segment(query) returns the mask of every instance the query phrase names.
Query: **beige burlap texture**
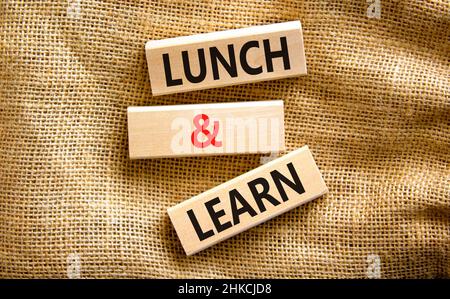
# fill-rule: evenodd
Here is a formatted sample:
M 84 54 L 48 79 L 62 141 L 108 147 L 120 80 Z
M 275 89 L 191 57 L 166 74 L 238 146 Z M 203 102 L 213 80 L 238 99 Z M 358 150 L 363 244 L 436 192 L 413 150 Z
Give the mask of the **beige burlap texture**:
M 448 1 L 249 1 L 90 1 L 86 0 L 42 1 L 1 1 L 0 115 L 0 277 L 67 277 L 72 278 L 109 277 L 286 278 L 361 278 L 450 277 L 450 206 L 449 183 L 450 109 L 449 92 L 450 22 Z M 286 145 L 289 151 L 308 144 L 329 188 L 329 194 L 191 257 L 186 257 L 166 212 L 167 208 L 260 165 L 268 155 L 240 155 L 131 161 L 128 157 L 126 108 L 132 106 L 269 100 L 282 99 L 285 103 Z M 143 45 L 149 40 L 281 22 L 301 19 L 309 74 L 302 77 L 157 97 L 152 97 Z

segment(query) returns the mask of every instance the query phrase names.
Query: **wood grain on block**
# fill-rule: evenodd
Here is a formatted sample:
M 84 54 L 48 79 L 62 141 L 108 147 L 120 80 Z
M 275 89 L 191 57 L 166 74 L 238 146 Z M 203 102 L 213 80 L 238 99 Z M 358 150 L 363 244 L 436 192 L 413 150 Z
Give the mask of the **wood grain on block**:
M 284 120 L 283 101 L 259 101 L 251 102 L 162 106 L 140 107 L 128 107 L 128 122 L 129 154 L 131 159 L 165 157 L 174 157 L 204 155 L 235 154 L 240 153 L 259 153 L 278 152 L 284 150 L 285 137 L 284 132 Z
M 168 209 L 168 213 L 184 249 L 187 255 L 191 255 L 233 236 L 318 197 L 328 192 L 326 185 L 308 147 L 305 146 L 235 178 L 188 200 Z
M 247 28 L 172 38 L 161 40 L 152 40 L 147 42 L 145 47 L 151 85 L 152 95 L 159 95 L 183 92 L 253 82 L 291 77 L 306 74 L 306 65 L 301 24 L 299 20 L 277 24 L 257 26 Z

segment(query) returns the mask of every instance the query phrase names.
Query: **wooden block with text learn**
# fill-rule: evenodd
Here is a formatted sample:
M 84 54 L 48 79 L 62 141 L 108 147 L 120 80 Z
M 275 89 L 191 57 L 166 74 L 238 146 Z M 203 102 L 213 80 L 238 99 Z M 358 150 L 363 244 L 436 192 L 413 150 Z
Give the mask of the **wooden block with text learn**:
M 319 170 L 308 147 L 305 146 L 235 178 L 188 200 L 168 209 L 169 216 L 185 251 L 187 255 L 192 255 L 211 246 L 314 199 L 328 192 Z
M 306 74 L 306 65 L 301 24 L 299 20 L 277 24 L 257 26 L 247 28 L 172 38 L 161 40 L 152 40 L 147 42 L 145 47 L 152 92 L 153 96 L 175 93 L 253 82 L 291 77 Z
M 129 154 L 131 159 L 146 158 L 169 157 L 247 153 L 259 153 L 278 152 L 284 150 L 285 137 L 284 132 L 284 120 L 283 101 L 266 101 L 208 104 L 176 105 L 141 107 L 128 107 L 128 122 Z

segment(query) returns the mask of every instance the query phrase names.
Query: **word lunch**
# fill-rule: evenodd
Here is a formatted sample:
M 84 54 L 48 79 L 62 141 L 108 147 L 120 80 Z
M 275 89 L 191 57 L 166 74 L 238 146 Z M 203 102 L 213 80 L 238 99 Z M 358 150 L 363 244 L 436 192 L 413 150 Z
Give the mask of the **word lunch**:
M 143 107 L 128 107 L 128 126 L 129 154 L 131 159 L 166 157 L 247 153 L 259 153 L 278 152 L 284 150 L 285 137 L 284 130 L 284 120 L 283 101 L 266 101 L 208 104 L 178 105 Z
M 292 21 L 283 23 L 217 32 L 159 40 L 152 40 L 147 42 L 145 47 L 152 92 L 153 96 L 253 82 L 291 77 L 306 74 L 306 65 L 301 25 L 300 21 Z
M 320 196 L 328 192 L 319 170 L 307 145 L 286 155 L 239 176 L 216 187 L 168 209 L 169 216 L 185 251 L 187 255 L 192 255 L 215 244 L 235 235 Z

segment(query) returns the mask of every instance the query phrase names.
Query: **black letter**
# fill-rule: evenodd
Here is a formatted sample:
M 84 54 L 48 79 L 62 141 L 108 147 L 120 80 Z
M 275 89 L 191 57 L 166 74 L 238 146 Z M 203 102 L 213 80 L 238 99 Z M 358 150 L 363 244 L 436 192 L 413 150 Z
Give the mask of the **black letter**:
M 271 175 L 274 182 L 284 202 L 288 200 L 288 198 L 284 189 L 281 183 L 281 181 L 282 181 L 292 189 L 296 191 L 299 195 L 305 192 L 304 188 L 298 176 L 292 163 L 288 163 L 287 166 L 292 177 L 294 181 L 294 182 L 291 181 L 284 176 L 279 172 L 277 170 L 271 171 Z
M 170 64 L 169 55 L 168 53 L 164 53 L 163 56 L 163 61 L 165 74 L 166 82 L 167 87 L 179 85 L 182 85 L 182 79 L 173 79 L 172 77 Z
M 268 193 L 269 189 L 269 185 L 266 179 L 262 178 L 258 178 L 248 183 L 248 185 L 261 213 L 265 211 L 266 211 L 266 207 L 264 205 L 262 201 L 263 198 L 267 199 L 270 203 L 276 206 L 280 204 L 280 202 Z M 259 193 L 256 187 L 257 183 L 263 186 L 263 190 Z
M 212 220 L 218 232 L 220 232 L 231 227 L 232 226 L 231 222 L 227 222 L 223 224 L 220 223 L 219 218 L 225 215 L 225 214 L 224 210 L 215 211 L 213 207 L 215 205 L 219 203 L 220 203 L 219 197 L 217 197 L 207 202 L 205 202 L 205 205 Z
M 200 241 L 202 241 L 214 235 L 214 234 L 213 230 L 210 230 L 205 233 L 202 230 L 194 213 L 192 209 L 190 210 L 188 210 L 187 213 L 192 224 L 198 236 Z
M 239 224 L 240 222 L 239 215 L 245 213 L 245 212 L 249 213 L 252 217 L 257 215 L 256 211 L 250 205 L 236 189 L 234 189 L 229 192 L 231 209 L 233 215 L 233 219 L 234 225 Z M 242 207 L 238 209 L 237 207 L 236 200 L 238 200 L 242 206 Z
M 198 83 L 204 80 L 206 76 L 206 69 L 205 58 L 204 49 L 198 49 L 198 53 L 199 61 L 200 72 L 198 76 L 193 76 L 190 67 L 190 63 L 188 53 L 187 51 L 182 51 L 182 55 L 184 71 L 186 78 L 192 83 Z
M 228 50 L 230 63 L 228 63 L 222 54 L 218 51 L 217 47 L 210 47 L 210 54 L 212 66 L 213 76 L 214 80 L 219 80 L 218 64 L 217 61 L 219 60 L 231 77 L 237 77 L 236 59 L 235 58 L 234 47 L 232 44 L 228 45 Z
M 249 41 L 242 46 L 240 53 L 240 59 L 241 65 L 244 71 L 249 74 L 253 75 L 257 75 L 263 73 L 262 66 L 254 68 L 252 67 L 248 64 L 246 56 L 249 49 L 254 47 L 259 48 L 259 44 L 258 41 Z
M 267 39 L 263 40 L 265 53 L 267 68 L 268 72 L 273 72 L 273 64 L 272 59 L 278 57 L 282 57 L 283 59 L 284 68 L 285 70 L 289 70 L 290 69 L 290 65 L 288 49 L 287 44 L 286 37 L 280 37 L 281 49 L 280 51 L 275 51 L 271 52 L 270 47 L 270 43 L 269 39 Z

